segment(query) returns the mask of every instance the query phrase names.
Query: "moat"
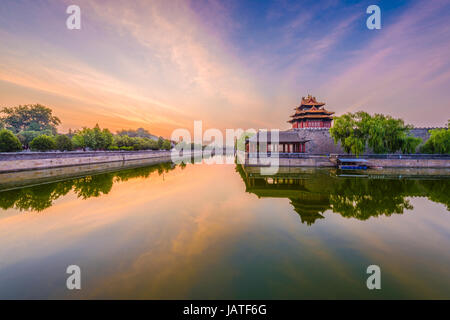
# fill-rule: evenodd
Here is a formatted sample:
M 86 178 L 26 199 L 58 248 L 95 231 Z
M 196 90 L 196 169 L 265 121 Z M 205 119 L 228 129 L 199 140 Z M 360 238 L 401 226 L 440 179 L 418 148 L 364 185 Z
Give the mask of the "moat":
M 163 163 L 64 179 L 26 186 L 10 187 L 0 192 L 0 299 L 21 298 L 237 299 L 394 298 L 450 298 L 450 195 L 450 171 L 387 171 L 383 174 L 344 174 L 334 169 L 302 168 L 282 171 L 273 176 L 263 176 L 254 168 L 245 168 L 239 165 L 175 164 Z M 69 291 L 66 287 L 67 265 L 79 265 L 82 273 L 82 290 Z M 381 290 L 368 290 L 366 268 L 373 263 L 381 268 Z

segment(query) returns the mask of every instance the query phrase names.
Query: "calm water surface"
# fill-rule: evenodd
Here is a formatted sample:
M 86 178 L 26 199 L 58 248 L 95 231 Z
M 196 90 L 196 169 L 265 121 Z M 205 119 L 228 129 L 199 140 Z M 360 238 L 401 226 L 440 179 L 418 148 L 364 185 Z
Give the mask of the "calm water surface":
M 333 170 L 305 170 L 273 177 L 261 177 L 257 172 L 234 165 L 212 165 L 200 164 L 181 166 L 163 164 L 89 176 L 0 192 L 0 298 L 46 298 L 225 299 L 380 298 L 450 298 L 450 179 L 443 177 L 338 177 Z M 366 286 L 366 267 L 372 264 L 380 265 L 382 275 L 382 290 L 369 291 Z M 80 266 L 82 273 L 82 290 L 66 290 L 66 267 L 74 264 Z

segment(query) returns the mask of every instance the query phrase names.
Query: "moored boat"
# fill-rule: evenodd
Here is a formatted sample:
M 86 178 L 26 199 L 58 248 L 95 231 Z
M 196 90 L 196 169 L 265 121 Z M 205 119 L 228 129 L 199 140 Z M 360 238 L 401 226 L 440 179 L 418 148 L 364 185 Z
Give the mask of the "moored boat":
M 355 159 L 357 158 L 349 159 L 342 159 L 342 158 L 337 160 L 337 165 L 339 169 L 346 170 L 365 170 L 369 167 L 368 165 L 368 161 L 364 159 Z

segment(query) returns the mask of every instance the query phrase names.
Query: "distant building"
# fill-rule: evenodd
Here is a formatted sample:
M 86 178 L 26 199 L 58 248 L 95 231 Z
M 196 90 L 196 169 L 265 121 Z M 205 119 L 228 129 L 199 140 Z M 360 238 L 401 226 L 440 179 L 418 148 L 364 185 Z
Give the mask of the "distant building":
M 293 153 L 304 153 L 306 149 L 305 150 L 305 145 L 309 140 L 305 139 L 295 131 L 288 130 L 286 131 L 279 131 L 278 138 L 278 144 L 271 143 L 273 139 L 272 138 L 272 131 L 260 131 L 255 135 L 246 141 L 246 151 L 251 153 L 260 152 L 266 152 Z M 256 150 L 259 148 L 264 148 L 264 150 Z
M 279 132 L 278 144 L 271 144 L 271 132 L 264 132 L 260 131 L 255 135 L 246 141 L 246 152 L 252 153 L 265 151 L 269 152 L 290 153 L 304 153 L 308 152 L 306 145 L 308 141 L 309 143 L 317 134 L 309 134 L 310 129 L 327 129 L 331 127 L 334 112 L 327 111 L 324 107 L 325 102 L 317 102 L 315 97 L 308 95 L 307 98 L 303 97 L 299 106 L 295 108 L 295 112 L 288 122 L 292 124 L 292 129 Z M 325 137 L 326 143 L 333 143 L 329 136 Z M 255 150 L 262 145 L 265 145 L 263 150 Z M 326 149 L 329 149 L 328 144 Z
M 292 126 L 290 130 L 279 131 L 279 136 L 278 143 L 274 144 L 271 143 L 271 131 L 258 131 L 257 134 L 246 140 L 246 153 L 266 152 L 293 153 L 305 153 L 319 155 L 340 154 L 345 153 L 339 141 L 336 145 L 328 130 L 332 127 L 333 116 L 334 112 L 329 111 L 324 108 L 325 102 L 318 102 L 314 96 L 308 95 L 306 98 L 302 97 L 300 105 L 295 108 L 295 112 L 288 121 Z M 429 137 L 429 130 L 434 128 L 414 128 L 410 131 L 412 136 L 422 138 L 424 143 Z M 372 152 L 369 148 L 366 153 Z M 256 150 L 262 148 L 264 150 Z
M 334 112 L 327 111 L 324 107 L 325 103 L 323 102 L 317 102 L 316 98 L 310 95 L 306 97 L 302 97 L 301 104 L 295 108 L 295 113 L 291 116 L 292 120 L 287 121 L 292 124 L 292 128 L 330 128 L 332 121 Z

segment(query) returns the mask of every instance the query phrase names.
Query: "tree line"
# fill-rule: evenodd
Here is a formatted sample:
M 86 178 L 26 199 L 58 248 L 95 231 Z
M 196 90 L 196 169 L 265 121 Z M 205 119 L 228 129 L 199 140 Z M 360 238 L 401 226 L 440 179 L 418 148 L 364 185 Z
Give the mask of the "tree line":
M 161 175 L 178 167 L 171 162 L 167 162 L 154 165 L 137 168 L 121 170 L 116 172 L 105 173 L 49 183 L 40 185 L 14 189 L 0 192 L 0 209 L 6 210 L 10 208 L 14 208 L 20 211 L 35 211 L 40 212 L 52 206 L 55 200 L 68 194 L 71 190 L 75 193 L 77 197 L 84 200 L 93 197 L 99 197 L 110 192 L 114 183 L 136 178 L 149 178 L 154 173 Z M 182 170 L 185 166 L 179 165 Z
M 66 134 L 58 134 L 56 127 L 62 123 L 59 118 L 55 116 L 50 108 L 38 104 L 33 105 L 26 105 L 15 107 L 6 107 L 0 110 L 0 152 L 13 152 L 28 149 L 35 151 L 48 151 L 52 150 L 71 151 L 76 149 L 107 150 L 170 150 L 172 146 L 170 141 L 162 137 L 158 137 L 151 134 L 146 130 L 142 128 L 135 130 L 121 130 L 115 134 L 111 133 L 109 129 L 101 129 L 98 124 L 93 128 L 85 128 L 73 131 L 71 130 Z
M 413 136 L 410 131 L 413 127 L 410 125 L 406 125 L 402 119 L 395 119 L 388 115 L 379 114 L 371 115 L 362 111 L 354 113 L 348 113 L 334 119 L 333 127 L 330 130 L 330 134 L 336 144 L 340 142 L 345 152 L 354 154 L 357 156 L 364 153 L 368 147 L 376 154 L 401 152 L 405 154 L 418 153 L 431 153 L 450 154 L 450 132 L 447 128 L 430 130 L 430 137 L 424 144 L 422 139 Z M 447 126 L 450 127 L 450 120 Z
M 355 218 L 359 220 L 367 220 L 372 217 L 385 216 L 390 216 L 394 214 L 401 214 L 405 211 L 413 209 L 409 197 L 425 197 L 434 202 L 444 204 L 450 211 L 450 195 L 448 191 L 450 187 L 450 179 L 396 179 L 392 178 L 382 179 L 362 179 L 351 177 L 340 177 L 336 179 L 330 179 L 329 174 L 323 173 L 305 174 L 303 178 L 298 179 L 298 184 L 286 184 L 283 189 L 267 182 L 263 176 L 257 177 L 249 177 L 242 165 L 236 163 L 235 171 L 239 174 L 245 184 L 245 192 L 264 197 L 276 196 L 289 199 L 294 209 L 301 217 L 302 221 L 310 225 L 317 219 L 324 218 L 321 214 L 327 210 L 331 210 L 347 218 Z M 300 184 L 307 192 L 307 197 L 302 197 L 302 190 L 297 189 Z M 310 206 L 313 201 L 315 206 Z M 296 193 L 291 192 L 296 189 Z

